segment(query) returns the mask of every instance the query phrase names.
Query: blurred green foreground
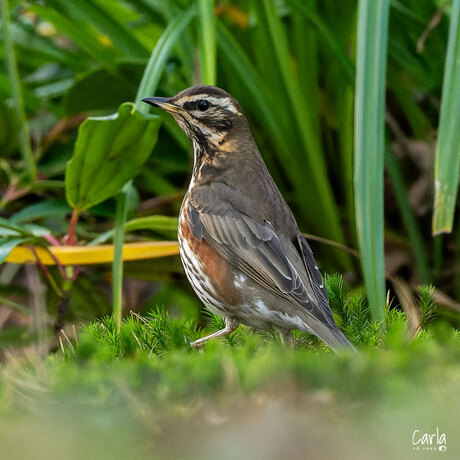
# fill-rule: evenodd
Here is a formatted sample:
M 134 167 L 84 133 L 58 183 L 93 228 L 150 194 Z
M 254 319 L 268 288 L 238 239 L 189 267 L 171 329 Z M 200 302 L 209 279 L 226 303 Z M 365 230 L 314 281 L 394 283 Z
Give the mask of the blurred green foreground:
M 192 350 L 188 343 L 208 331 L 197 330 L 195 317 L 173 317 L 158 307 L 143 317 L 134 312 L 124 320 L 120 336 L 116 331 L 116 323 L 110 316 L 89 324 L 78 333 L 70 328 L 61 334 L 56 353 L 40 359 L 39 348 L 32 350 L 28 359 L 10 356 L 0 373 L 0 442 L 2 458 L 53 459 L 159 458 L 194 459 L 363 458 L 424 458 L 435 454 L 443 458 L 456 458 L 460 443 L 457 434 L 460 399 L 458 391 L 460 380 L 460 336 L 443 321 L 429 322 L 434 307 L 425 293 L 420 294 L 421 307 L 425 312 L 420 329 L 410 341 L 405 314 L 392 310 L 388 315 L 385 337 L 379 338 L 377 325 L 371 321 L 364 297 L 342 293 L 340 277 L 328 277 L 328 289 L 337 319 L 345 331 L 363 350 L 358 353 L 346 352 L 336 355 L 308 334 L 296 333 L 296 350 L 286 348 L 274 332 L 255 332 L 241 327 L 224 340 L 209 341 L 203 353 Z M 438 444 L 435 436 L 431 445 L 412 444 L 426 433 L 433 434 L 437 431 L 445 436 L 446 444 Z M 222 319 L 210 315 L 207 330 L 217 330 Z M 444 446 L 445 452 L 420 449 Z

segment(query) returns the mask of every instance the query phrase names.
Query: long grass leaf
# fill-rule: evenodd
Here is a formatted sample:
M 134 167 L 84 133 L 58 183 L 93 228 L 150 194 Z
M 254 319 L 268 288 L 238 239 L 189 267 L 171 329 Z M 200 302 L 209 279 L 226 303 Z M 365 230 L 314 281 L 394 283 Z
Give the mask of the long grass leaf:
M 286 169 L 286 173 L 292 183 L 294 189 L 300 192 L 305 184 L 302 169 L 295 154 L 295 150 L 290 148 L 289 141 L 278 120 L 277 113 L 273 108 L 277 106 L 272 100 L 270 91 L 249 57 L 230 32 L 223 23 L 218 23 L 218 43 L 222 54 L 228 59 L 234 74 L 238 76 L 241 83 L 247 90 L 250 96 L 253 106 L 257 108 L 264 126 L 266 126 L 267 132 L 270 132 L 276 146 L 279 156 L 283 158 L 288 166 Z M 291 166 L 296 164 L 296 168 Z
M 322 219 L 327 237 L 338 242 L 344 242 L 344 237 L 339 218 L 338 209 L 335 203 L 327 174 L 319 133 L 315 132 L 312 116 L 306 104 L 298 78 L 294 71 L 291 60 L 286 31 L 277 14 L 273 0 L 263 0 L 265 14 L 274 47 L 273 51 L 275 55 L 286 90 L 288 99 L 295 117 L 295 121 L 299 129 L 300 137 L 305 154 L 305 165 L 309 172 L 309 181 L 315 186 L 315 200 L 320 204 L 322 211 L 321 219 Z M 348 265 L 346 256 L 341 255 L 344 267 Z
M 18 126 L 17 132 L 19 147 L 25 166 L 28 175 L 31 182 L 34 182 L 36 177 L 36 166 L 30 142 L 29 129 L 26 118 L 22 93 L 22 88 L 17 66 L 16 57 L 11 31 L 9 7 L 8 0 L 1 0 L 2 29 L 5 58 L 9 81 L 11 88 L 13 104 Z
M 239 76 L 241 81 L 242 85 L 246 87 L 252 97 L 253 102 L 259 110 L 265 124 L 276 140 L 278 146 L 289 156 L 289 149 L 284 138 L 283 132 L 270 105 L 270 99 L 265 96 L 269 91 L 265 86 L 264 82 L 251 60 L 224 24 L 220 23 L 218 25 L 219 40 L 218 42 L 222 52 L 229 61 L 232 66 L 233 72 Z
M 409 202 L 407 191 L 405 187 L 402 175 L 397 161 L 392 152 L 387 149 L 385 156 L 385 165 L 391 179 L 393 187 L 401 213 L 402 219 L 410 240 L 414 259 L 421 282 L 425 284 L 429 284 L 431 280 L 428 264 L 426 247 L 423 241 L 423 237 Z
M 219 54 L 228 60 L 232 74 L 236 76 L 240 85 L 247 90 L 247 99 L 251 101 L 252 110 L 255 110 L 262 124 L 272 140 L 278 158 L 282 159 L 281 163 L 301 206 L 297 210 L 300 216 L 309 221 L 309 228 L 323 235 L 328 232 L 323 231 L 325 226 L 323 221 L 311 216 L 322 216 L 321 203 L 310 197 L 315 197 L 314 189 L 310 181 L 305 181 L 305 163 L 303 159 L 303 155 L 299 155 L 298 138 L 287 135 L 278 119 L 279 113 L 277 109 L 279 105 L 279 99 L 273 99 L 271 90 L 266 83 L 266 79 L 262 78 L 251 59 L 228 29 L 222 22 L 218 22 L 218 36 Z M 333 257 L 341 258 L 336 251 Z
M 355 147 L 354 180 L 356 222 L 358 243 L 361 255 L 363 274 L 372 315 L 374 320 L 381 321 L 385 316 L 385 301 L 386 297 L 384 272 L 384 211 L 383 206 L 384 132 L 385 92 L 389 5 L 389 1 L 360 0 L 358 16 L 357 54 L 355 100 Z
M 350 237 L 353 246 L 356 245 L 355 205 L 354 202 L 353 179 L 354 143 L 353 133 L 354 125 L 354 89 L 349 84 L 344 87 L 338 86 L 336 92 L 336 99 L 339 123 L 339 130 L 338 134 L 341 156 L 341 174 L 342 188 L 344 192 Z
M 193 5 L 183 13 L 178 16 L 168 25 L 151 54 L 136 95 L 136 109 L 141 112 L 147 113 L 149 109 L 147 104 L 142 103 L 141 98 L 153 95 L 155 92 L 164 69 L 165 64 L 175 44 L 196 13 L 195 5 Z
M 106 10 L 102 5 L 90 0 L 79 0 L 75 2 L 69 2 L 66 0 L 50 0 L 50 3 L 58 9 L 61 13 L 66 14 L 71 18 L 76 17 L 83 18 L 90 23 L 94 25 L 97 29 L 108 37 L 114 45 L 130 57 L 135 58 L 144 58 L 148 55 L 148 51 L 140 41 L 136 38 L 135 34 L 113 16 L 110 11 Z
M 439 128 L 439 133 L 435 161 L 435 193 L 433 223 L 433 235 L 452 231 L 456 198 L 459 180 L 460 158 L 460 0 L 454 0 L 452 5 L 449 34 L 443 84 Z
M 307 2 L 304 2 L 300 0 L 289 0 L 289 4 L 291 4 L 296 13 L 302 16 L 311 23 L 316 30 L 322 41 L 330 50 L 342 67 L 345 73 L 346 78 L 350 83 L 353 82 L 354 76 L 354 69 L 352 63 L 340 45 L 340 44 L 334 35 L 329 29 L 320 16 L 315 13 Z
M 297 62 L 297 67 L 296 71 L 303 94 L 304 98 L 309 110 L 312 114 L 312 128 L 315 133 L 320 133 L 320 126 L 319 93 L 318 89 L 319 85 L 319 62 L 318 37 L 317 33 L 304 18 L 299 15 L 294 15 L 292 19 L 293 23 L 291 29 L 291 33 L 293 45 L 293 54 Z
M 51 23 L 60 31 L 71 39 L 84 51 L 91 57 L 97 61 L 107 61 L 113 58 L 113 52 L 111 52 L 98 41 L 94 35 L 88 32 L 88 30 L 82 29 L 81 24 L 62 15 L 56 10 L 39 5 L 31 5 L 30 10 L 39 16 L 43 20 L 49 21 Z

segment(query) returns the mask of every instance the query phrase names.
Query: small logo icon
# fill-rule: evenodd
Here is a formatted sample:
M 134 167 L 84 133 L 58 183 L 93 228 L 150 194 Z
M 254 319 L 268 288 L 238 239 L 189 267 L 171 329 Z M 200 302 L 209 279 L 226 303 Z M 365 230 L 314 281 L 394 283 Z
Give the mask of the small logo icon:
M 440 432 L 437 426 L 435 432 L 423 432 L 418 429 L 414 430 L 412 436 L 412 440 L 413 450 L 428 450 L 433 451 L 446 452 L 447 448 L 446 434 Z

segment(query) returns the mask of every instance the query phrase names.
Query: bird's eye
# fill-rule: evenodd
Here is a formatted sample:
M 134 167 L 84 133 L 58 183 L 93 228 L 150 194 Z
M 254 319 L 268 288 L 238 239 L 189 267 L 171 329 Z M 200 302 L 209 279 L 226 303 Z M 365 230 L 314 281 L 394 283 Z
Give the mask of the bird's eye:
M 206 100 L 199 100 L 196 104 L 197 109 L 201 111 L 205 111 L 210 107 L 210 103 Z

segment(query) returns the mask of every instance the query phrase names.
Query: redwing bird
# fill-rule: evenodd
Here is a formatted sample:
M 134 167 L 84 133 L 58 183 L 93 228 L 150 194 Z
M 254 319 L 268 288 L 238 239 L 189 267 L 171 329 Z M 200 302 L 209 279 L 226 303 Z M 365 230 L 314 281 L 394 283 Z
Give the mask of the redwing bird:
M 142 99 L 147 103 L 170 113 L 193 143 L 194 163 L 191 181 L 180 210 L 178 233 L 181 259 L 187 276 L 198 296 L 209 310 L 225 319 L 226 328 L 193 342 L 192 346 L 199 348 L 209 339 L 223 336 L 235 330 L 240 323 L 259 329 L 277 330 L 289 338 L 292 330 L 299 330 L 314 334 L 332 348 L 353 347 L 334 322 L 323 280 L 308 243 L 300 232 L 294 217 L 266 167 L 259 152 L 240 104 L 226 91 L 214 86 L 194 86 L 183 91 L 171 98 L 153 97 Z

